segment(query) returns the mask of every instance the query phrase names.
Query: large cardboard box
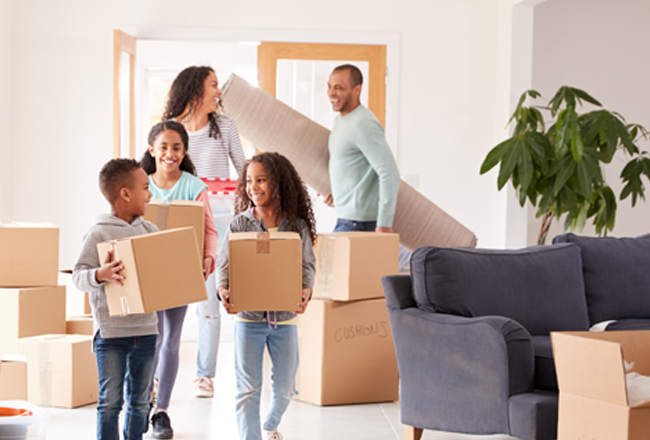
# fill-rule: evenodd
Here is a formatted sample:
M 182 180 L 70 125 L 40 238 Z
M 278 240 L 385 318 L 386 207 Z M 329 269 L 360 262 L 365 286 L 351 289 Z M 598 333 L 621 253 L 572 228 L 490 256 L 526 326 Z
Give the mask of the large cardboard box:
M 66 269 L 64 270 L 60 270 L 58 276 L 58 284 L 66 286 L 66 317 L 72 317 L 84 314 L 91 314 L 90 307 L 88 300 L 88 293 L 77 289 L 73 282 L 72 269 Z M 86 306 L 88 306 L 88 311 L 86 311 Z
M 59 240 L 59 228 L 49 223 L 0 223 L 0 287 L 17 287 L 54 286 L 58 284 L 58 262 Z
M 0 363 L 0 401 L 13 400 L 27 400 L 27 366 L 26 362 L 17 360 L 2 360 Z
M 107 252 L 111 250 L 113 259 L 120 259 L 124 267 L 121 273 L 125 278 L 121 286 L 112 282 L 104 283 L 110 316 L 122 316 L 134 314 L 143 314 L 180 306 L 208 299 L 202 269 L 202 254 L 199 254 L 194 229 L 187 227 L 134 236 L 98 244 L 97 248 L 102 262 Z
M 65 313 L 66 301 L 65 286 L 48 287 L 20 288 L 10 289 L 0 288 L 0 355 L 16 353 L 16 341 L 21 338 L 50 333 L 65 333 L 66 319 Z
M 353 231 L 319 234 L 315 247 L 315 252 L 317 260 L 317 270 L 314 297 L 344 301 L 384 297 L 381 278 L 386 275 L 393 275 L 399 273 L 399 234 L 391 234 Z
M 296 382 L 299 400 L 318 405 L 332 405 L 394 401 L 398 400 L 398 369 L 390 324 L 384 299 L 376 299 L 348 302 L 314 299 L 310 303 L 304 315 L 300 316 L 299 327 L 300 364 Z
M 93 326 L 93 319 L 92 315 L 83 315 L 69 318 L 66 322 L 66 334 L 94 335 Z
M 243 232 L 229 234 L 229 287 L 234 311 L 295 311 L 299 308 L 295 306 L 302 301 L 302 243 L 299 234 L 294 232 Z
M 194 201 L 176 200 L 163 202 L 162 200 L 154 199 L 147 206 L 146 212 L 143 218 L 157 225 L 160 230 L 164 230 L 187 227 L 194 227 L 201 255 L 204 249 L 205 219 L 204 211 L 205 207 L 204 203 L 200 201 Z
M 634 363 L 634 371 L 645 376 L 650 376 L 650 331 L 618 331 L 614 332 L 559 332 L 551 334 L 558 382 L 560 391 L 559 406 L 558 440 L 637 440 L 648 439 L 650 434 L 650 402 L 629 406 L 628 401 L 624 362 Z
M 18 343 L 19 352 L 25 356 L 27 361 L 28 401 L 36 405 L 66 408 L 72 408 L 96 402 L 98 397 L 98 374 L 95 358 L 92 352 L 92 336 L 84 335 L 42 335 L 35 337 L 20 339 Z

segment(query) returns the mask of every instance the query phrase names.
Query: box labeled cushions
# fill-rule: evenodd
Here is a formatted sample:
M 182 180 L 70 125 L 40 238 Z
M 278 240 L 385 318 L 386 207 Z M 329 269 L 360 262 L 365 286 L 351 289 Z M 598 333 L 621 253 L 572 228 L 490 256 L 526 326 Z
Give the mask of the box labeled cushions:
M 125 267 L 121 273 L 125 278 L 122 286 L 111 282 L 105 283 L 105 287 L 110 316 L 122 316 L 134 314 L 142 314 L 189 304 L 207 299 L 207 295 L 202 270 L 202 257 L 199 253 L 194 230 L 188 227 L 140 235 L 98 244 L 99 259 L 103 262 L 106 254 L 110 249 L 113 259 L 120 259 Z
M 230 301 L 234 306 L 234 311 L 295 311 L 299 308 L 295 305 L 302 301 L 302 243 L 299 234 L 294 232 L 242 232 L 229 234 L 229 275 Z
M 57 286 L 58 280 L 59 228 L 49 223 L 0 223 L 0 287 L 14 287 Z
M 555 332 L 551 334 L 560 394 L 559 407 L 558 440 L 636 440 L 647 439 L 650 431 L 650 401 L 633 405 L 629 404 L 624 362 L 633 363 L 633 371 L 644 376 L 650 376 L 650 331 L 618 331 L 614 332 Z
M 314 297 L 344 301 L 372 298 L 383 298 L 384 294 L 381 282 L 382 276 L 397 274 L 399 270 L 399 235 L 393 234 L 354 231 L 319 234 L 315 249 L 317 268 Z
M 394 401 L 398 399 L 398 371 L 393 340 L 384 298 L 349 302 L 315 299 L 311 300 L 304 315 L 300 315 L 299 328 L 300 365 L 296 381 L 299 400 L 319 405 L 332 405 Z
M 194 201 L 176 200 L 164 202 L 154 198 L 147 206 L 146 213 L 143 218 L 157 225 L 160 230 L 164 230 L 187 227 L 194 227 L 200 252 L 202 255 L 204 247 L 204 237 L 205 219 L 204 212 L 205 206 L 203 202 L 199 201 Z

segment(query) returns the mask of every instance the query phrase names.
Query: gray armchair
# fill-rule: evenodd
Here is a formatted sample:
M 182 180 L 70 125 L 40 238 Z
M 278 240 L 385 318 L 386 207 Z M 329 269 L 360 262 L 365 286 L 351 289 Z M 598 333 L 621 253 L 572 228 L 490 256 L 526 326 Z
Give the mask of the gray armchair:
M 549 332 L 554 331 L 576 331 L 589 329 L 579 248 L 571 243 L 512 251 L 428 247 L 415 250 L 411 262 L 411 275 L 384 276 L 383 283 L 399 366 L 401 413 L 407 439 L 419 439 L 423 429 L 473 434 L 506 434 L 526 440 L 550 440 L 556 438 L 558 396 Z

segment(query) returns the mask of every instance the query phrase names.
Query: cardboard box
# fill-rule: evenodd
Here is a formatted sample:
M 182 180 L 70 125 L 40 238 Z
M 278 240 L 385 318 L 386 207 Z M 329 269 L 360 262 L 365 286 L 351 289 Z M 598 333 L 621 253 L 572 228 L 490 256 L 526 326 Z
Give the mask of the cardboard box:
M 650 431 L 650 401 L 633 406 L 628 405 L 624 361 L 635 363 L 633 371 L 650 377 L 650 331 L 617 331 L 613 332 L 563 332 L 551 333 L 555 363 L 560 393 L 559 407 L 558 440 L 635 440 L 648 439 Z
M 389 319 L 384 298 L 349 302 L 340 302 L 329 300 L 312 299 L 304 315 L 300 315 L 299 328 L 300 364 L 296 382 L 298 390 L 298 400 L 318 405 L 332 405 L 394 401 L 398 400 L 398 369 Z
M 294 232 L 243 232 L 229 234 L 229 287 L 234 311 L 294 311 L 298 309 L 296 305 L 302 301 L 302 243 L 299 234 Z
M 64 286 L 20 288 L 11 289 L 0 288 L 0 355 L 16 353 L 16 341 L 21 338 L 50 333 L 65 333 L 65 320 L 66 294 Z
M 124 267 L 121 273 L 125 278 L 122 286 L 111 282 L 105 284 L 105 288 L 110 316 L 122 316 L 134 314 L 143 314 L 180 306 L 208 299 L 202 269 L 202 254 L 199 253 L 193 228 L 187 227 L 134 236 L 98 244 L 98 252 L 102 261 L 107 252 L 111 249 L 113 257 L 121 260 Z
M 13 400 L 27 400 L 27 365 L 25 361 L 11 360 L 2 360 L 0 363 L 0 401 Z
M 143 218 L 157 225 L 160 230 L 164 230 L 187 227 L 194 227 L 201 255 L 203 256 L 205 227 L 205 206 L 203 202 L 199 201 L 174 200 L 163 204 L 163 200 L 153 199 L 147 206 L 146 212 Z
M 28 401 L 36 405 L 66 408 L 72 408 L 96 402 L 98 398 L 98 374 L 95 358 L 92 352 L 92 336 L 82 335 L 42 335 L 35 337 L 20 339 L 17 344 L 20 353 L 26 357 L 27 365 Z
M 66 334 L 94 335 L 93 326 L 93 319 L 92 315 L 83 315 L 85 316 L 70 317 L 66 322 Z
M 344 301 L 384 297 L 381 278 L 386 275 L 393 275 L 399 273 L 399 238 L 398 234 L 351 231 L 319 234 L 315 247 L 315 251 L 317 262 L 317 271 L 314 292 L 314 297 Z
M 66 286 L 66 317 L 68 318 L 86 314 L 91 314 L 90 305 L 88 299 L 88 293 L 77 289 L 73 282 L 72 273 L 72 269 L 59 270 L 58 280 L 58 284 Z M 88 307 L 88 311 L 86 311 L 86 307 Z
M 59 228 L 49 223 L 0 223 L 0 287 L 14 287 L 57 286 L 58 280 Z

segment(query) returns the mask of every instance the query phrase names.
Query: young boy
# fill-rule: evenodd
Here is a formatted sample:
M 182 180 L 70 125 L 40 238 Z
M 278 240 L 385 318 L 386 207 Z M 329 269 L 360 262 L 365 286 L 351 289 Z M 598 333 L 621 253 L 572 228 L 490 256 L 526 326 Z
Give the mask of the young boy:
M 148 177 L 137 161 L 129 159 L 114 159 L 105 164 L 99 175 L 100 190 L 111 206 L 111 213 L 97 215 L 93 225 L 85 235 L 81 252 L 73 271 L 73 282 L 80 291 L 89 291 L 94 321 L 94 349 L 99 373 L 99 398 L 97 410 L 97 440 L 119 440 L 118 418 L 123 404 L 123 391 L 126 378 L 126 400 L 127 404 L 123 432 L 123 440 L 140 440 L 147 425 L 149 406 L 149 384 L 152 376 L 157 332 L 157 317 L 155 313 L 120 317 L 110 317 L 103 283 L 110 282 L 121 284 L 124 277 L 119 274 L 123 267 L 120 260 L 112 261 L 110 252 L 100 261 L 96 245 L 109 240 L 143 234 L 159 230 L 155 225 L 142 219 L 151 196 Z

